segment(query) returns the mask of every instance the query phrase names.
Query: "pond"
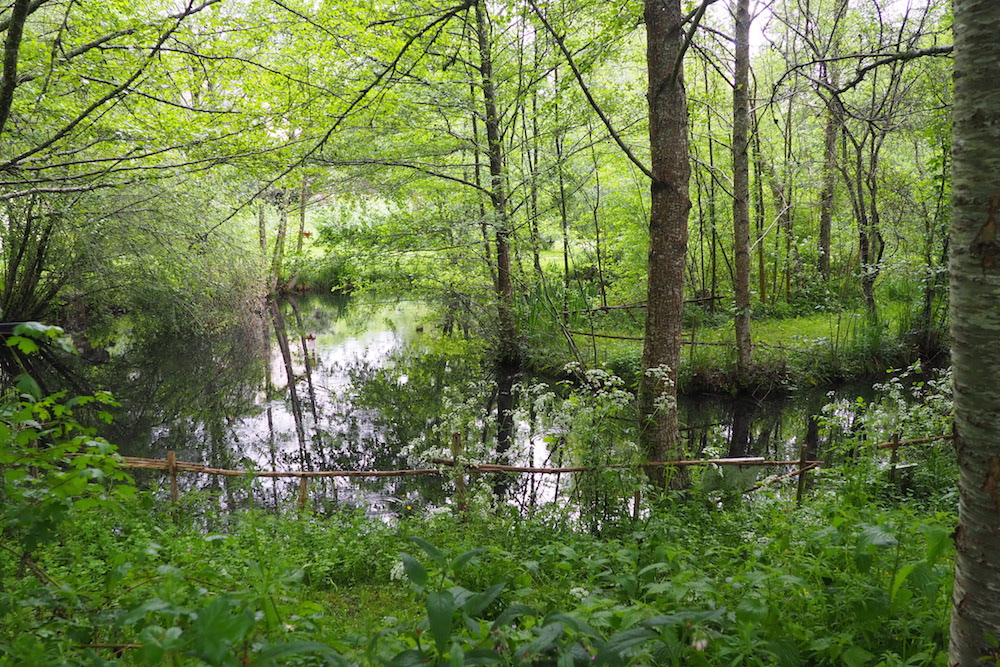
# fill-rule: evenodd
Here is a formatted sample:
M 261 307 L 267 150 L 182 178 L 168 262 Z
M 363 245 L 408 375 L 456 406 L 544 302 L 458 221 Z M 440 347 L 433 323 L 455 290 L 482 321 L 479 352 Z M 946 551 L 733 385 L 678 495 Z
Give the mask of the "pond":
M 435 458 L 450 458 L 455 437 L 460 437 L 467 461 L 495 463 L 489 433 L 496 392 L 474 341 L 440 335 L 432 309 L 422 302 L 405 300 L 377 301 L 334 295 L 313 295 L 281 302 L 240 330 L 208 339 L 178 339 L 165 336 L 120 344 L 110 362 L 94 368 L 94 383 L 111 389 L 122 405 L 106 435 L 126 455 L 163 459 L 172 450 L 178 459 L 223 469 L 269 471 L 373 471 L 436 467 Z M 685 439 L 699 456 L 797 459 L 802 442 L 811 442 L 810 456 L 816 456 L 819 442 L 815 416 L 831 398 L 824 389 L 756 398 L 688 397 L 679 402 Z M 603 404 L 579 409 L 579 402 L 565 401 L 571 389 L 550 379 L 521 378 L 515 444 L 508 456 L 510 464 L 537 466 L 576 465 L 612 456 L 602 442 L 626 438 L 632 422 Z M 309 494 L 314 507 L 358 506 L 371 513 L 393 513 L 446 503 L 453 481 L 447 473 L 439 475 L 319 479 L 310 481 Z M 276 506 L 294 502 L 298 482 L 257 479 L 253 484 L 236 479 L 187 474 L 180 476 L 183 492 L 215 491 L 234 504 L 249 500 Z M 531 475 L 502 481 L 513 503 L 530 504 L 549 502 L 571 488 L 570 475 Z M 870 389 L 853 385 L 840 393 L 851 398 Z M 546 405 L 564 405 L 555 416 L 545 413 Z M 582 445 L 577 429 L 588 434 L 594 444 Z

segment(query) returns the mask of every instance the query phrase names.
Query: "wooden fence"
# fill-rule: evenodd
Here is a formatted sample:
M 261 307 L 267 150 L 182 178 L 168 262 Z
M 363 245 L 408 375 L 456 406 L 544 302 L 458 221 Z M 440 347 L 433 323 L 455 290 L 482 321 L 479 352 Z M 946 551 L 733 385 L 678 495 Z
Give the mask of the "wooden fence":
M 123 456 L 122 468 L 160 470 L 168 472 L 171 502 L 175 504 L 179 501 L 178 474 L 186 473 L 234 477 L 299 478 L 298 506 L 303 509 L 307 505 L 309 480 L 315 478 L 355 478 L 398 477 L 420 475 L 451 475 L 455 477 L 456 493 L 456 504 L 461 507 L 465 504 L 466 474 L 523 474 L 560 475 L 612 469 L 641 469 L 661 467 L 688 467 L 709 465 L 724 466 L 766 466 L 770 467 L 795 466 L 793 471 L 756 484 L 754 490 L 798 476 L 797 502 L 802 502 L 807 472 L 823 465 L 823 461 L 808 459 L 805 444 L 800 448 L 801 456 L 795 460 L 769 460 L 759 457 L 683 460 L 659 462 L 609 464 L 598 466 L 544 467 L 462 462 L 461 434 L 455 433 L 452 440 L 452 458 L 431 458 L 436 467 L 427 468 L 388 470 L 263 471 L 220 469 L 193 462 L 177 461 L 175 451 L 168 451 L 166 459 L 159 459 Z M 890 464 L 890 478 L 895 479 L 899 447 L 953 439 L 952 435 L 906 440 L 902 440 L 897 433 L 892 441 L 876 444 L 875 449 L 893 449 Z

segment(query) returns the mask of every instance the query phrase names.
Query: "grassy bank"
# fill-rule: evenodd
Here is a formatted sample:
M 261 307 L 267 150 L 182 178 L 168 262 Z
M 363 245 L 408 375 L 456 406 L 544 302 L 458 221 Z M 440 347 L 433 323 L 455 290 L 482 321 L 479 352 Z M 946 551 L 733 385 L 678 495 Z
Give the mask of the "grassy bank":
M 731 321 L 723 314 L 712 314 L 691 307 L 686 314 L 678 390 L 683 393 L 728 393 L 826 385 L 854 378 L 880 375 L 887 368 L 904 367 L 924 357 L 940 357 L 946 352 L 942 349 L 921 350 L 907 334 L 906 307 L 898 304 L 883 309 L 877 321 L 861 310 L 834 313 L 820 312 L 781 318 L 772 317 L 753 321 L 754 367 L 748 378 L 739 382 L 736 372 L 736 360 Z M 636 378 L 639 371 L 642 349 L 641 310 L 629 315 L 620 313 L 596 315 L 591 321 L 580 316 L 568 325 L 574 344 L 585 364 L 597 367 L 606 367 L 624 379 Z M 529 338 L 530 362 L 534 369 L 547 373 L 557 372 L 575 359 L 562 332 L 543 325 L 543 317 L 534 321 Z
M 135 492 L 125 479 L 112 484 L 113 461 L 94 453 L 78 469 L 88 481 L 22 487 L 16 466 L 7 461 L 0 571 L 0 665 L 462 665 L 944 665 L 949 621 L 956 472 L 946 447 L 910 447 L 900 455 L 908 472 L 891 480 L 874 444 L 892 427 L 939 432 L 944 388 L 926 383 L 926 401 L 908 408 L 891 399 L 867 409 L 863 430 L 849 429 L 829 443 L 828 464 L 814 477 L 803 505 L 794 503 L 794 479 L 758 490 L 719 483 L 717 471 L 696 469 L 685 494 L 662 497 L 645 487 L 637 514 L 629 506 L 634 489 L 589 480 L 588 503 L 539 504 L 529 511 L 496 500 L 486 479 L 473 484 L 466 513 L 450 505 L 376 518 L 346 507 L 280 514 L 226 506 L 224 494 L 187 495 L 183 507 L 171 508 L 160 491 Z

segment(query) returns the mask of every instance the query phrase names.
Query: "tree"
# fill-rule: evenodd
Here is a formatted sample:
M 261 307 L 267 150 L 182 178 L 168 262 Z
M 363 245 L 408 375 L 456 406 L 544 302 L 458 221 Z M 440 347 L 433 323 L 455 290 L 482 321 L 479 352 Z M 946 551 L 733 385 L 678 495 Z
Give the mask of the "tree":
M 733 211 L 735 270 L 734 274 L 736 350 L 737 354 L 737 374 L 744 379 L 752 363 L 750 316 L 749 173 L 749 74 L 750 64 L 749 45 L 750 15 L 749 0 L 737 0 L 735 7 L 735 73 L 733 91 L 733 131 L 732 142 L 733 164 Z
M 639 383 L 639 442 L 648 461 L 663 461 L 679 455 L 681 448 L 676 401 L 676 380 L 680 360 L 685 257 L 688 233 L 688 214 L 691 204 L 688 192 L 690 174 L 686 96 L 683 83 L 683 22 L 679 0 L 646 0 L 644 13 L 647 32 L 648 99 L 651 164 L 647 306 L 642 366 L 643 374 Z M 677 487 L 684 482 L 683 474 L 677 474 L 670 482 Z M 655 482 L 663 482 L 662 473 L 650 474 Z
M 1000 329 L 1000 246 L 1000 153 L 995 129 L 1000 126 L 1000 42 L 995 38 L 1000 30 L 1000 5 L 992 0 L 954 0 L 954 57 L 953 204 L 950 263 L 952 360 L 954 376 L 955 432 L 959 471 L 959 524 L 955 533 L 956 563 L 949 665 L 976 665 L 1000 659 L 996 642 L 1000 620 L 1000 383 L 1000 347 L 997 334 Z

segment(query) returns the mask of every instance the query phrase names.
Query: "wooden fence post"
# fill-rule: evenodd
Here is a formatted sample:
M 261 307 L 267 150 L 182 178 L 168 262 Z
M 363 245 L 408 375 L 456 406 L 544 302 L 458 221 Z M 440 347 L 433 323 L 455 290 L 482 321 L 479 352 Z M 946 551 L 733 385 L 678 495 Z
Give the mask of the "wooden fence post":
M 892 449 L 890 461 L 889 479 L 891 483 L 895 484 L 897 480 L 897 475 L 898 453 L 900 444 L 900 432 L 895 432 L 892 437 Z
M 170 484 L 171 502 L 175 507 L 179 501 L 179 492 L 177 474 L 177 465 L 175 452 L 171 450 L 167 452 L 167 460 L 168 472 L 170 479 Z
M 304 511 L 306 508 L 308 497 L 308 484 L 309 478 L 303 474 L 299 479 L 298 508 L 300 512 Z
M 462 433 L 457 431 L 452 433 L 451 452 L 455 467 L 455 501 L 459 513 L 460 521 L 464 522 L 467 518 L 467 493 L 465 475 L 465 467 L 461 460 L 463 450 Z
M 803 500 L 805 488 L 806 478 L 807 450 L 807 445 L 803 444 L 800 448 L 800 454 L 799 469 L 800 471 L 797 482 L 797 488 L 796 501 L 797 505 L 801 505 Z

